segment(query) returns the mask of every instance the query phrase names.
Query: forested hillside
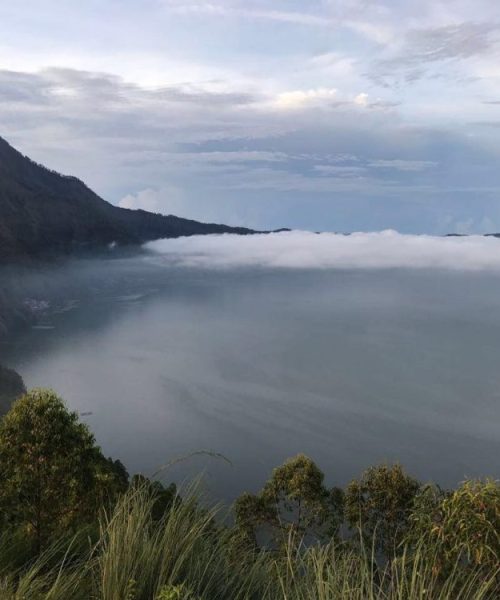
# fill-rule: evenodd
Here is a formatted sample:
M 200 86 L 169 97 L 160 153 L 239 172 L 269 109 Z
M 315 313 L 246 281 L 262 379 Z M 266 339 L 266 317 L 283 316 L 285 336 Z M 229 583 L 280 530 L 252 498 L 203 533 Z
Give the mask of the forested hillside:
M 142 243 L 153 239 L 215 233 L 234 233 L 241 234 L 252 233 L 249 229 L 202 223 L 170 215 L 164 216 L 140 210 L 132 210 L 116 207 L 99 197 L 81 181 L 75 177 L 61 175 L 34 162 L 14 149 L 4 139 L 0 138 L 0 260 L 73 252 L 87 248 L 100 247 L 113 243 L 126 245 Z

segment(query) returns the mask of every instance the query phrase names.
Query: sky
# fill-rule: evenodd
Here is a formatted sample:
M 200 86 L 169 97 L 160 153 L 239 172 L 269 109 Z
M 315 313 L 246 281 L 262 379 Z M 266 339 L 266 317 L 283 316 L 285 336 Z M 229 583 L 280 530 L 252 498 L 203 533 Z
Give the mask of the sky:
M 18 3 L 0 0 L 0 135 L 35 160 L 61 172 L 78 176 L 105 199 L 121 206 L 257 228 L 289 227 L 317 231 L 374 231 L 393 229 L 405 233 L 480 233 L 500 230 L 500 3 L 496 0 L 111 0 L 24 0 Z

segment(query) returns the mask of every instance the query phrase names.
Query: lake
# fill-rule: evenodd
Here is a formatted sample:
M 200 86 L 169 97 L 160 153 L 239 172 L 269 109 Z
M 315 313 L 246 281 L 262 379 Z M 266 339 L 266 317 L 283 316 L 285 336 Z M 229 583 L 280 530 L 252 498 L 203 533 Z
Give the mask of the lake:
M 36 325 L 2 344 L 0 361 L 20 372 L 28 386 L 52 387 L 86 420 L 106 454 L 122 460 L 130 472 L 152 473 L 171 460 L 202 449 L 223 454 L 230 462 L 202 455 L 178 463 L 164 472 L 164 479 L 180 482 L 202 472 L 208 495 L 228 501 L 245 490 L 256 491 L 277 464 L 301 451 L 312 457 L 326 474 L 327 483 L 343 485 L 371 464 L 398 460 L 415 476 L 451 487 L 467 476 L 500 475 L 500 273 L 443 269 L 291 268 L 248 266 L 212 268 L 161 260 L 148 254 L 134 257 L 74 261 L 36 275 L 36 283 L 26 288 L 32 302 L 51 302 Z

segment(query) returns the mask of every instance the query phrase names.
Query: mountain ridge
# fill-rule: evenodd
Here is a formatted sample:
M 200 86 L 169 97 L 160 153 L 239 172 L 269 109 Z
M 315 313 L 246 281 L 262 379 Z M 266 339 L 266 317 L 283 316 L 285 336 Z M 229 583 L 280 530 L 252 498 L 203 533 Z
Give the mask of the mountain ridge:
M 78 178 L 70 175 L 63 175 L 37 163 L 21 153 L 0 136 L 0 261 L 75 253 L 88 248 L 93 249 L 106 247 L 113 243 L 124 246 L 141 244 L 155 239 L 216 233 L 232 233 L 244 235 L 254 233 L 251 229 L 212 223 L 204 223 L 171 215 L 162 215 L 145 211 L 122 208 L 113 205 L 100 197 Z

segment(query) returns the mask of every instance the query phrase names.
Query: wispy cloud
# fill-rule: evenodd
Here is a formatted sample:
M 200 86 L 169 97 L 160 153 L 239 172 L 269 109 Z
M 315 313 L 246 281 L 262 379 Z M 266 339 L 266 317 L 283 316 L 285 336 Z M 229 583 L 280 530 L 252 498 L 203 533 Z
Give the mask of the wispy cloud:
M 373 160 L 368 163 L 368 166 L 376 168 L 387 169 L 395 169 L 401 171 L 412 171 L 416 172 L 433 167 L 435 167 L 439 164 L 436 161 L 420 160 L 384 159 L 386 160 Z
M 231 2 L 218 1 L 206 1 L 200 0 L 191 2 L 182 0 L 163 0 L 163 5 L 168 9 L 178 14 L 189 15 L 198 15 L 220 17 L 232 17 L 248 19 L 257 19 L 281 22 L 281 23 L 307 26 L 320 26 L 322 27 L 332 25 L 334 21 L 325 14 L 316 14 L 304 11 L 295 11 L 264 8 L 263 5 L 252 6 L 247 2 L 240 2 L 236 0 Z
M 370 75 L 371 81 L 388 84 L 402 78 L 409 84 L 426 77 L 436 77 L 438 72 L 440 77 L 473 81 L 476 74 L 473 64 L 468 70 L 466 64 L 472 59 L 497 57 L 500 46 L 500 16 L 496 22 L 486 21 L 481 22 L 471 21 L 450 24 L 437 27 L 433 25 L 408 29 L 402 37 L 402 42 L 394 41 L 388 45 L 383 56 L 374 61 Z M 447 70 L 436 71 L 439 65 L 450 64 Z M 453 64 L 459 67 L 453 70 Z

